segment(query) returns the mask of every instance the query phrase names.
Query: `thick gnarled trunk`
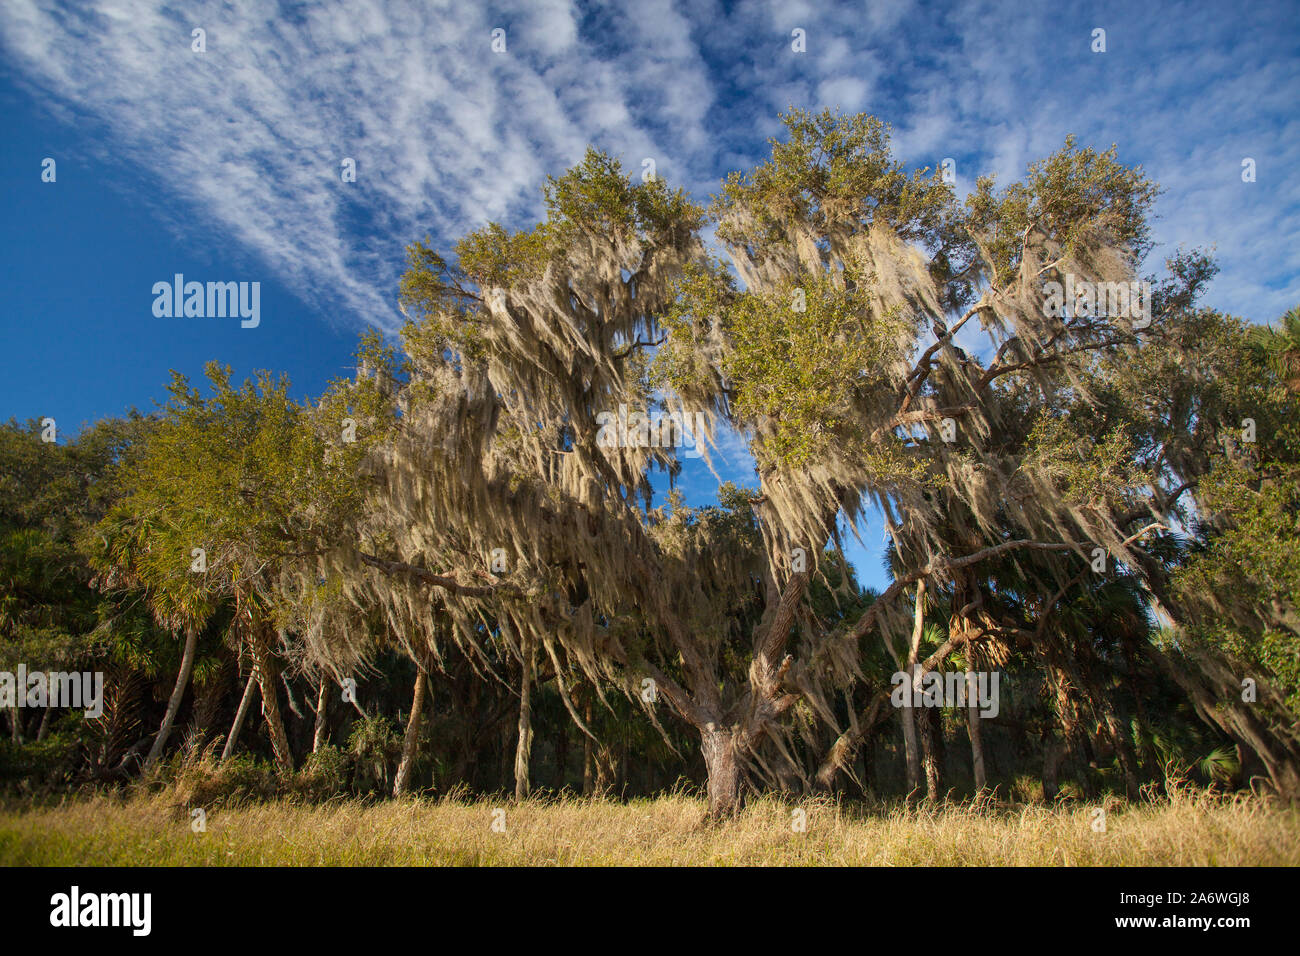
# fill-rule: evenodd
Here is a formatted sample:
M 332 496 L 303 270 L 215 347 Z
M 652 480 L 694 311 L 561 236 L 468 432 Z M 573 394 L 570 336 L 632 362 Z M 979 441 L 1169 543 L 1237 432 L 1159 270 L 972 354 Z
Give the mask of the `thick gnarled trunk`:
M 710 816 L 719 817 L 737 812 L 742 805 L 741 782 L 736 750 L 735 733 L 710 727 L 701 731 L 703 756 L 706 766 Z

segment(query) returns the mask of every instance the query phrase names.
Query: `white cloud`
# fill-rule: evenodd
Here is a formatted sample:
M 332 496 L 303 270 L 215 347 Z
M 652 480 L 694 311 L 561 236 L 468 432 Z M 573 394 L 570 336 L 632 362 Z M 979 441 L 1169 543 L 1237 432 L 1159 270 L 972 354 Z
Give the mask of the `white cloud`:
M 662 129 L 676 129 L 678 144 L 697 145 L 712 96 L 686 23 L 666 3 L 651 11 L 653 23 L 628 18 L 619 29 L 651 28 L 654 46 L 607 58 L 581 48 L 573 5 L 557 0 L 521 5 L 519 16 L 495 18 L 470 5 L 362 2 L 306 9 L 291 21 L 269 6 L 235 14 L 228 5 L 202 5 L 181 16 L 146 3 L 109 0 L 66 6 L 14 0 L 0 8 L 4 51 L 33 91 L 57 110 L 90 114 L 110 131 L 100 147 L 108 157 L 148 170 L 164 193 L 190 209 L 176 218 L 195 244 L 236 241 L 255 254 L 310 303 L 331 302 L 338 322 L 396 325 L 395 290 L 404 244 L 429 232 L 444 245 L 488 220 L 538 216 L 543 177 L 575 161 L 590 140 L 607 140 L 643 155 L 671 156 L 675 149 L 657 145 Z M 508 22 L 506 53 L 491 52 L 491 30 Z M 357 183 L 343 183 L 338 173 L 345 156 L 357 160 Z M 205 29 L 207 52 L 191 51 L 191 29 Z M 658 96 L 641 97 L 644 78 L 658 78 Z M 357 226 L 359 216 L 385 232 L 379 237 Z
M 865 106 L 870 88 L 868 83 L 859 77 L 846 76 L 824 80 L 818 87 L 817 99 L 826 107 L 837 108 L 845 112 L 858 112 Z
M 1005 183 L 1023 175 L 1025 164 L 1058 149 L 1067 131 L 1102 149 L 1115 141 L 1125 162 L 1139 161 L 1168 189 L 1157 205 L 1157 259 L 1183 245 L 1217 243 L 1222 270 L 1209 298 L 1217 306 L 1264 320 L 1295 304 L 1300 248 L 1299 124 L 1291 116 L 1300 69 L 1277 22 L 1284 6 L 1264 3 L 1230 14 L 1200 16 L 1195 37 L 1175 29 L 1190 13 L 1179 5 L 1104 11 L 1110 52 L 1096 56 L 1087 49 L 1095 11 L 1067 13 L 977 2 L 960 3 L 939 18 L 906 0 L 819 4 L 779 2 L 739 5 L 649 0 L 624 10 L 542 0 L 484 10 L 476 5 L 374 0 L 301 8 L 200 3 L 184 14 L 134 0 L 7 0 L 0 8 L 0 47 L 13 69 L 61 121 L 89 121 L 108 132 L 99 145 L 117 163 L 147 170 L 191 243 L 239 243 L 310 303 L 331 302 L 333 320 L 391 326 L 402 245 L 428 233 L 442 246 L 493 217 L 521 226 L 540 214 L 540 184 L 595 142 L 638 170 L 643 156 L 655 159 L 658 172 L 705 199 L 726 172 L 762 160 L 777 112 L 791 105 L 873 111 L 894 126 L 896 151 L 910 164 L 935 166 L 946 155 L 956 158 L 960 190 L 988 171 Z M 339 161 L 358 159 L 358 183 L 339 182 Z M 208 53 L 190 52 L 190 29 L 207 29 Z M 808 30 L 807 53 L 790 51 L 790 29 Z M 507 53 L 491 53 L 491 29 L 507 28 Z M 1257 160 L 1258 182 L 1240 182 L 1240 160 Z

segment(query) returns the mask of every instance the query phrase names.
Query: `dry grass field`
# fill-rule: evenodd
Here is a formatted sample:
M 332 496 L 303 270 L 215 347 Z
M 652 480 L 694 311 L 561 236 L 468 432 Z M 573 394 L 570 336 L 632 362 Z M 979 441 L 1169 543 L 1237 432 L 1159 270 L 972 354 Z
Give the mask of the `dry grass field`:
M 286 802 L 252 803 L 206 811 L 206 830 L 197 833 L 188 807 L 164 793 L 120 799 L 95 795 L 58 804 L 0 806 L 0 865 L 525 865 L 834 865 L 867 866 L 948 865 L 995 866 L 1042 865 L 1085 866 L 1161 865 L 1222 866 L 1300 864 L 1300 812 L 1245 798 L 1230 799 L 1190 793 L 1136 806 L 1121 803 L 1007 807 L 957 805 L 915 809 L 765 798 L 752 802 L 736 819 L 709 822 L 702 799 L 682 794 L 625 803 L 564 797 L 521 802 L 441 798 L 365 803 L 346 800 L 313 805 Z M 1100 829 L 1097 808 L 1104 808 L 1104 831 Z

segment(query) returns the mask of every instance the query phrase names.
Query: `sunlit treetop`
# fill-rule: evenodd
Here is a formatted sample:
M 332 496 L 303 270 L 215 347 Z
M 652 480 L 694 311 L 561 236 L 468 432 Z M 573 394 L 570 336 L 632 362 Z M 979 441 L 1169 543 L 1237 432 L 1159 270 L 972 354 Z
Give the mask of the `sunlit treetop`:
M 1077 148 L 1074 136 L 1068 136 L 1062 149 L 1045 160 L 1030 164 L 1026 180 L 997 191 L 992 176 L 979 177 L 974 193 L 967 199 L 967 228 L 987 256 L 990 281 L 1002 287 L 1010 282 L 1020 266 L 1027 229 L 1067 254 L 1085 253 L 1101 245 L 1120 249 L 1130 268 L 1136 268 L 1151 247 L 1149 213 L 1161 189 L 1145 176 L 1140 166 L 1130 168 L 1119 162 L 1115 145 L 1102 153 L 1091 147 Z

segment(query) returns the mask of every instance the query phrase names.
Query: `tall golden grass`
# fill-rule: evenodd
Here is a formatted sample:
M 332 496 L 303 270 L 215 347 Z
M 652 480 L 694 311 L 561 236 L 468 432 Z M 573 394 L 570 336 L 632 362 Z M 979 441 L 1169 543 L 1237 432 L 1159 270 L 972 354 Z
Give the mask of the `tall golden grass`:
M 823 798 L 795 802 L 769 797 L 754 800 L 737 818 L 710 822 L 703 800 L 683 793 L 627 803 L 566 797 L 523 801 L 420 798 L 369 804 L 352 800 L 306 805 L 282 802 L 254 803 L 206 812 L 206 832 L 194 832 L 190 810 L 165 793 L 118 799 L 101 795 L 69 800 L 58 806 L 8 806 L 0 809 L 0 863 L 7 865 L 644 865 L 970 865 L 974 866 L 1293 865 L 1300 863 L 1300 812 L 1250 798 L 1228 798 L 1178 791 L 1171 798 L 1140 804 L 1077 804 L 1066 807 L 958 805 L 912 808 L 842 804 Z M 1098 827 L 1097 807 L 1105 811 L 1105 831 Z M 493 831 L 493 821 L 504 822 L 504 832 Z

